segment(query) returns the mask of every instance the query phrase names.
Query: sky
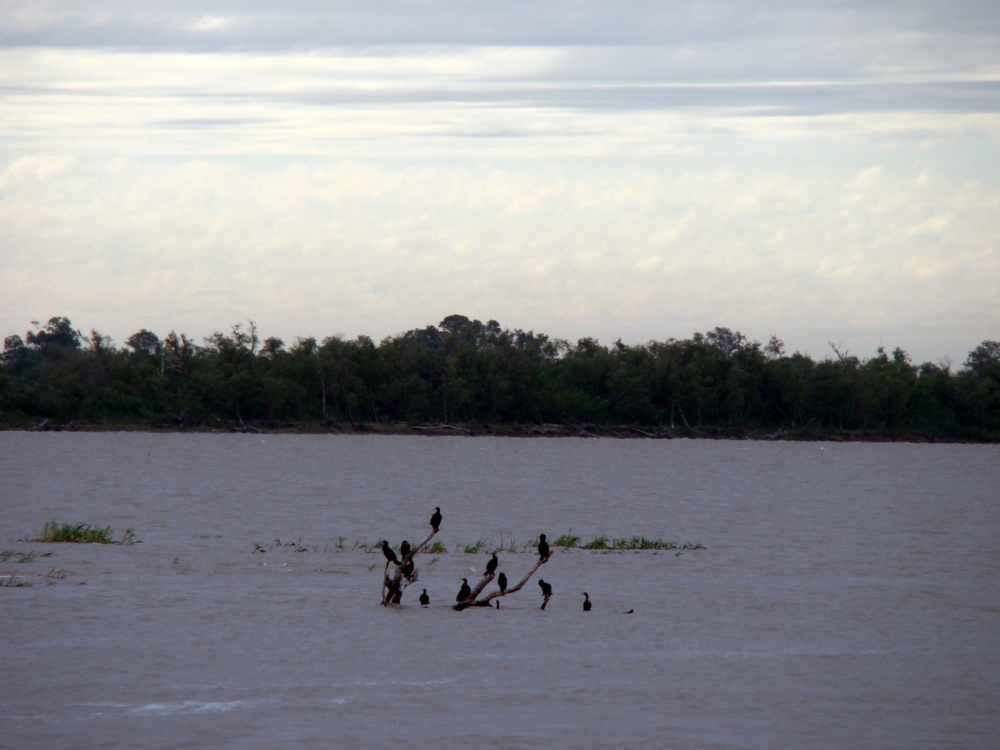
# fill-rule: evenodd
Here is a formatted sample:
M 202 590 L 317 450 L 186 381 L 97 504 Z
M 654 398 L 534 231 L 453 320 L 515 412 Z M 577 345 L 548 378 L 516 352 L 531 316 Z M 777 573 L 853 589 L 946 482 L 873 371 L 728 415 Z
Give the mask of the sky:
M 1000 339 L 1000 16 L 993 2 L 616 2 L 427 1 L 149 2 L 0 0 L 0 336 L 19 334 L 57 314 L 121 342 L 140 328 L 201 337 L 252 318 L 265 336 L 369 335 L 375 340 L 459 314 L 572 340 L 586 336 L 639 344 L 727 326 L 760 341 L 777 334 L 789 349 L 825 358 L 831 341 L 863 357 L 900 346 L 915 360 L 956 363 L 983 339 Z

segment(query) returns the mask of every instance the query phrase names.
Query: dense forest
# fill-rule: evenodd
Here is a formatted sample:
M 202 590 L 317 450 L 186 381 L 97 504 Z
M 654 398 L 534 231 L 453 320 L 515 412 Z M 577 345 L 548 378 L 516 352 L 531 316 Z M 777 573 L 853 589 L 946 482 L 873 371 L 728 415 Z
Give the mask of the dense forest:
M 375 343 L 369 338 L 299 338 L 291 346 L 276 338 L 261 339 L 253 322 L 207 337 L 201 345 L 174 331 L 162 338 L 144 329 L 129 337 L 121 349 L 95 330 L 87 337 L 61 316 L 21 336 L 7 336 L 0 366 L 0 427 L 11 428 L 135 427 L 140 428 L 358 430 L 405 431 L 443 429 L 510 434 L 579 434 L 995 440 L 1000 439 L 1000 342 L 986 341 L 973 350 L 959 370 L 931 363 L 915 365 L 901 348 L 863 359 L 832 345 L 828 359 L 816 360 L 799 353 L 787 354 L 777 337 L 764 345 L 723 327 L 682 340 L 604 346 L 590 338 L 570 342 L 452 314 L 436 326 L 411 330 Z

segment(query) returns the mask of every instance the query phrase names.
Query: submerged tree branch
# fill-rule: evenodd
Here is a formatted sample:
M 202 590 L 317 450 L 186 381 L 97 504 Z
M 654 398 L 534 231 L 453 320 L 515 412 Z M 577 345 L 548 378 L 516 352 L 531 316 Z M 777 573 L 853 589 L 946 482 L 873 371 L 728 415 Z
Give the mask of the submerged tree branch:
M 389 560 L 387 560 L 382 586 L 382 602 L 383 606 L 390 604 L 399 604 L 404 589 L 410 584 L 417 581 L 419 572 L 415 567 L 409 578 L 405 579 L 405 584 L 402 571 L 406 564 L 411 561 L 418 552 L 436 535 L 437 531 L 433 529 L 429 535 L 417 545 L 396 565 L 393 578 L 387 585 Z
M 530 579 L 542 564 L 546 563 L 551 555 L 544 558 L 540 557 L 535 564 L 516 586 L 507 588 L 505 592 L 497 591 L 492 592 L 481 600 L 475 599 L 493 578 L 493 574 L 487 574 L 468 597 L 455 605 L 454 609 L 461 611 L 470 606 L 489 606 L 493 599 L 515 593 L 521 589 Z

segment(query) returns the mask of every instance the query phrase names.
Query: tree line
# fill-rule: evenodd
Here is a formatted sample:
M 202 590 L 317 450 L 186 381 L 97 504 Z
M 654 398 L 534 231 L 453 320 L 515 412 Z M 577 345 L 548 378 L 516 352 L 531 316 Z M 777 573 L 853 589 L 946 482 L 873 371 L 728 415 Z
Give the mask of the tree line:
M 0 425 L 15 427 L 39 422 L 188 427 L 358 426 L 444 422 L 483 426 L 555 424 L 574 428 L 627 425 L 652 429 L 659 434 L 831 434 L 982 440 L 1000 439 L 1000 341 L 983 341 L 956 372 L 947 364 L 915 364 L 901 348 L 863 359 L 834 345 L 825 360 L 786 351 L 776 336 L 765 345 L 724 327 L 682 339 L 606 346 L 589 337 L 573 343 L 530 331 L 509 329 L 454 314 L 439 323 L 386 338 L 376 344 L 370 337 L 299 338 L 289 346 L 279 338 L 261 338 L 254 322 L 206 337 L 201 345 L 174 331 L 162 338 L 145 329 L 133 334 L 121 348 L 93 329 L 87 337 L 62 316 L 19 336 L 6 337 L 0 368 Z

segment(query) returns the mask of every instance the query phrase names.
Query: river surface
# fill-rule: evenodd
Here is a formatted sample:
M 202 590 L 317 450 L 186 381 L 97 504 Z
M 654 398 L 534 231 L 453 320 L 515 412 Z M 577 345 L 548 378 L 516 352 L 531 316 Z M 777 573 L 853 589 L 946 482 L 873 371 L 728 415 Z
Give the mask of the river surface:
M 7 748 L 878 748 L 1000 748 L 1000 452 L 997 446 L 801 443 L 726 441 L 0 432 L 0 547 L 36 557 L 0 563 L 1 580 L 33 585 L 0 588 L 0 746 Z M 488 557 L 460 551 L 480 539 L 519 550 L 500 554 L 502 572 L 517 582 L 535 560 L 526 543 L 544 531 L 551 541 L 569 530 L 586 540 L 602 535 L 705 545 L 705 550 L 609 553 L 558 550 L 539 572 L 555 589 L 546 611 L 535 579 L 496 609 L 450 610 L 463 576 L 477 582 Z M 352 548 L 360 541 L 423 539 L 434 505 L 442 506 L 444 554 L 418 556 L 420 580 L 394 609 L 379 606 L 384 557 Z M 133 529 L 142 543 L 129 546 L 30 543 L 49 519 Z M 416 603 L 423 587 L 433 603 L 425 610 Z M 590 593 L 594 611 L 582 613 L 583 590 Z

